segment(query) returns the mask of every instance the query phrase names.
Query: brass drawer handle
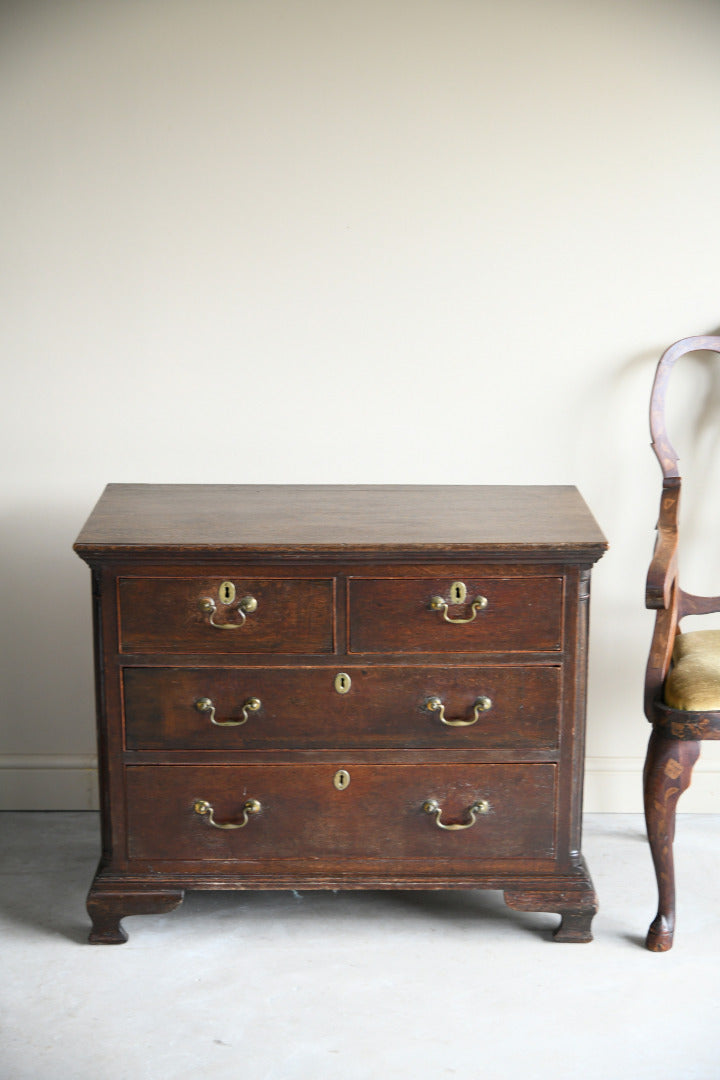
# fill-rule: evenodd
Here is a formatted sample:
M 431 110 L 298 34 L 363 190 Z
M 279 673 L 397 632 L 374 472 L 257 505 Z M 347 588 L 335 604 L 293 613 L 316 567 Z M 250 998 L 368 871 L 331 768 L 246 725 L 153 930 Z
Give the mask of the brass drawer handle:
M 204 697 L 199 699 L 195 703 L 195 707 L 198 712 L 210 714 L 210 722 L 217 726 L 224 727 L 229 726 L 231 727 L 244 725 L 249 718 L 249 713 L 258 711 L 261 707 L 261 700 L 255 697 L 248 698 L 242 707 L 242 719 L 238 720 L 234 720 L 218 721 L 215 717 L 216 709 L 214 703 L 210 698 Z
M 207 817 L 208 823 L 212 826 L 219 829 L 228 830 L 240 829 L 246 826 L 249 820 L 249 815 L 256 814 L 261 810 L 261 806 L 260 802 L 254 799 L 247 800 L 243 807 L 243 820 L 239 822 L 220 823 L 214 820 L 214 808 L 206 800 L 196 800 L 193 806 L 193 811 L 197 814 L 201 816 Z
M 448 615 L 449 604 L 439 596 L 433 596 L 430 601 L 429 606 L 431 610 L 442 611 L 443 617 L 446 622 L 456 624 L 467 624 L 474 621 L 479 611 L 486 609 L 488 605 L 488 601 L 486 597 L 481 595 L 474 600 L 471 606 L 472 613 L 468 618 L 460 617 L 452 617 Z
M 489 813 L 491 809 L 489 802 L 484 799 L 476 801 L 468 810 L 470 820 L 464 823 L 452 824 L 444 824 L 441 820 L 442 809 L 436 799 L 429 799 L 424 803 L 422 808 L 427 814 L 435 815 L 435 824 L 441 829 L 449 831 L 461 831 L 472 827 L 475 823 L 477 814 L 485 815 Z
M 473 718 L 469 720 L 460 719 L 450 720 L 445 717 L 445 705 L 439 697 L 433 696 L 427 700 L 426 707 L 429 711 L 439 713 L 440 721 L 447 726 L 460 727 L 471 726 L 476 723 L 479 718 L 481 712 L 488 711 L 492 706 L 492 700 L 485 696 L 478 697 L 473 706 Z
M 256 598 L 252 596 L 245 596 L 239 600 L 234 610 L 240 615 L 240 622 L 224 622 L 220 623 L 216 622 L 214 617 L 217 610 L 216 602 L 211 598 L 205 597 L 199 600 L 198 605 L 199 609 L 203 612 L 210 615 L 209 624 L 215 628 L 232 630 L 243 626 L 246 621 L 246 615 L 252 613 L 257 610 L 258 602 Z

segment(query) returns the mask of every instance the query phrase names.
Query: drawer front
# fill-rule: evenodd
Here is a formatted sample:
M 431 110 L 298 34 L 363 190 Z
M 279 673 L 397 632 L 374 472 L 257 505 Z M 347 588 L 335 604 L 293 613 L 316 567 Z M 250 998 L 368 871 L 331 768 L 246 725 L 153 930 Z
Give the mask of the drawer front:
M 452 583 L 446 579 L 436 580 L 431 578 L 375 579 L 352 578 L 349 582 L 349 651 L 353 653 L 406 653 L 419 652 L 454 653 L 533 651 L 559 651 L 562 647 L 562 620 L 563 578 L 549 576 L 466 578 L 462 583 L 467 595 L 461 603 L 455 600 Z
M 309 872 L 316 868 L 312 860 L 423 860 L 485 860 L 552 857 L 555 850 L 556 765 L 550 764 L 478 765 L 460 766 L 348 765 L 348 785 L 339 791 L 333 782 L 342 763 L 337 764 L 220 766 L 128 766 L 128 857 L 145 860 L 230 861 L 256 869 L 277 867 L 278 860 L 307 859 Z M 218 825 L 246 825 L 228 830 L 211 825 L 213 818 Z M 444 829 L 439 825 L 466 825 L 464 829 Z
M 241 578 L 201 577 L 122 577 L 118 582 L 120 637 L 121 652 L 144 652 L 279 653 L 299 654 L 332 652 L 334 647 L 334 579 Z
M 210 749 L 225 750 L 379 748 L 553 748 L 557 746 L 560 708 L 560 668 L 556 666 L 392 666 L 363 667 L 348 664 L 340 667 L 260 667 L 169 669 L 128 667 L 123 674 L 127 749 Z

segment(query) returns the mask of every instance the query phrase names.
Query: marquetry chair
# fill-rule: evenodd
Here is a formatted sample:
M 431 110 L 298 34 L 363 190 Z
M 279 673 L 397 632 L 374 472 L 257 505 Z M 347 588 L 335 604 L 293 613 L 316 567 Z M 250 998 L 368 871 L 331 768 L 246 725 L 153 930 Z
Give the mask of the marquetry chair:
M 701 630 L 682 634 L 679 624 L 683 617 L 720 611 L 720 597 L 701 597 L 684 592 L 678 582 L 678 518 L 681 483 L 677 455 L 667 435 L 665 423 L 665 397 L 669 378 L 675 362 L 685 354 L 702 350 L 720 353 L 720 335 L 684 338 L 671 346 L 659 360 L 651 396 L 650 419 L 652 446 L 662 468 L 663 482 L 656 544 L 647 579 L 646 606 L 657 611 L 645 682 L 645 713 L 653 728 L 650 738 L 644 772 L 644 797 L 646 824 L 657 880 L 659 897 L 658 912 L 648 931 L 647 946 L 651 951 L 666 951 L 672 947 L 675 922 L 675 885 L 673 855 L 676 809 L 679 797 L 690 785 L 692 770 L 699 755 L 701 739 L 720 739 L 720 630 Z

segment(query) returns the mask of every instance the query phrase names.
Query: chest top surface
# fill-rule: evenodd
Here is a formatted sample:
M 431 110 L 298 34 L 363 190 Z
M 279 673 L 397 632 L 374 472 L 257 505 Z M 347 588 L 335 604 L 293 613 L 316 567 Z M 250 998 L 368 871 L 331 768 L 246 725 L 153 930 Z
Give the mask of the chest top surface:
M 597 561 L 608 544 L 579 492 L 573 486 L 359 485 L 221 485 L 108 484 L 77 540 L 74 549 L 84 558 L 155 555 L 165 551 L 198 555 L 293 552 L 310 558 L 358 552 L 377 554 L 398 552 L 470 554 L 481 549 L 485 555 L 515 553 L 534 558 L 568 559 L 586 563 Z

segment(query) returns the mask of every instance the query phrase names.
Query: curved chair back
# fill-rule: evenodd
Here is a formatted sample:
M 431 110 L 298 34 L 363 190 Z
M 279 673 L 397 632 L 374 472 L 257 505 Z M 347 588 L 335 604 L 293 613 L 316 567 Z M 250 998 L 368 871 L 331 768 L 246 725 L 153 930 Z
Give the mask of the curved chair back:
M 720 336 L 696 336 L 680 340 L 667 349 L 658 363 L 651 395 L 650 412 L 650 426 L 653 448 L 662 470 L 663 482 L 655 550 L 648 572 L 646 587 L 646 607 L 658 611 L 646 676 L 645 711 L 650 722 L 655 721 L 655 706 L 662 696 L 662 690 L 670 665 L 675 638 L 680 620 L 687 615 L 703 614 L 720 611 L 720 596 L 700 597 L 686 592 L 679 587 L 678 576 L 679 514 L 681 479 L 678 467 L 679 458 L 667 434 L 665 414 L 666 395 L 670 375 L 677 360 L 689 353 L 700 351 L 720 352 Z

